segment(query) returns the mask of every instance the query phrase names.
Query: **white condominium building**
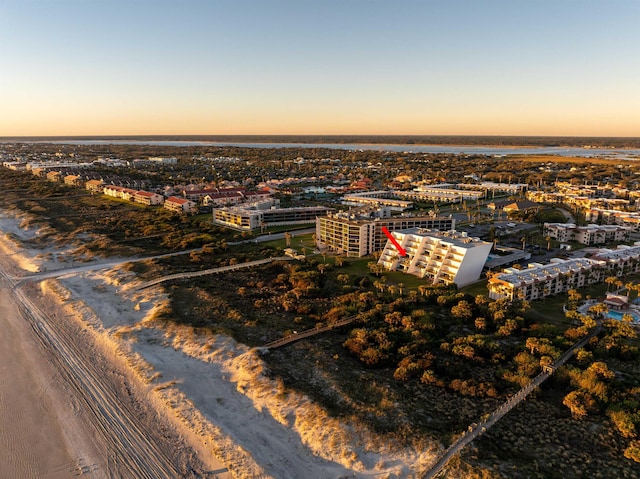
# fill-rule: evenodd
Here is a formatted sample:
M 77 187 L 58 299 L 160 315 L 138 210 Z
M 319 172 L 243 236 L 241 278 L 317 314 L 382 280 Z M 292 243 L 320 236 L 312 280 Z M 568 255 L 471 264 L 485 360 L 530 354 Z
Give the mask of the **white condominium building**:
M 400 257 L 396 248 L 391 241 L 388 241 L 378 262 L 388 270 L 393 271 L 400 271 L 423 278 L 434 284 L 455 284 L 459 286 L 463 286 L 478 280 L 492 247 L 492 243 L 468 236 L 464 232 L 448 231 L 444 232 L 415 228 L 410 230 L 396 231 L 392 233 L 395 238 L 402 248 L 406 250 L 406 256 Z
M 640 242 L 635 242 L 633 246 L 622 245 L 618 245 L 616 249 L 600 249 L 592 258 L 606 262 L 608 267 L 608 275 L 622 276 L 627 274 L 640 272 Z
M 554 258 L 551 263 L 545 265 L 538 263 L 529 264 L 528 268 L 520 270 L 513 268 L 508 268 L 488 280 L 489 298 L 494 299 L 506 298 L 510 300 L 523 299 L 529 301 L 560 293 L 599 281 L 603 278 L 604 271 L 595 267 L 604 267 L 606 262 L 583 258 L 563 260 Z
M 587 285 L 603 281 L 605 277 L 613 276 L 620 277 L 628 274 L 640 272 L 640 242 L 636 242 L 634 246 L 619 245 L 615 250 L 607 249 L 601 249 L 590 258 L 584 258 L 563 260 L 555 258 L 548 264 L 544 265 L 537 263 L 530 264 L 527 269 L 520 270 L 509 268 L 491 278 L 488 283 L 489 297 L 493 299 L 506 298 L 510 300 L 519 299 L 533 300 L 560 293 Z
M 621 242 L 628 241 L 631 229 L 627 227 L 614 225 L 602 225 L 590 224 L 586 226 L 577 226 L 572 223 L 544 223 L 544 235 L 555 239 L 561 242 L 572 240 L 586 245 L 601 244 L 609 242 Z

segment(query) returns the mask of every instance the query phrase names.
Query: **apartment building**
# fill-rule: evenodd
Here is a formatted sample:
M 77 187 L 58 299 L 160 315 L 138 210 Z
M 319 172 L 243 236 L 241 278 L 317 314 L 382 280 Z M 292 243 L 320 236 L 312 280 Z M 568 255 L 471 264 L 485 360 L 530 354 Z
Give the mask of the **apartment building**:
M 543 234 L 561 242 L 574 241 L 587 245 L 603 244 L 610 242 L 624 242 L 629 240 L 631 228 L 623 226 L 611 225 L 602 225 L 590 224 L 586 226 L 577 226 L 572 223 L 544 223 Z
M 133 201 L 134 197 L 138 190 L 136 190 L 124 187 L 112 185 L 108 185 L 103 187 L 103 194 L 110 197 L 116 198 L 123 199 L 127 201 Z
M 80 186 L 82 183 L 82 178 L 78 175 L 66 175 L 64 178 L 64 182 L 66 185 L 73 186 Z
M 621 225 L 629 227 L 634 231 L 640 231 L 640 212 L 630 212 L 599 208 L 593 208 L 585 211 L 585 218 L 587 221 L 598 222 L 609 225 L 613 224 L 616 225 Z
M 57 183 L 62 181 L 63 179 L 63 175 L 61 171 L 50 171 L 46 173 L 46 177 L 47 181 Z
M 101 194 L 103 191 L 104 185 L 104 181 L 102 180 L 90 180 L 85 183 L 85 189 L 91 193 L 92 194 L 97 194 L 97 193 Z
M 396 192 L 380 190 L 381 191 L 370 191 L 359 193 L 355 193 L 344 195 L 342 198 L 342 203 L 346 205 L 359 206 L 369 206 L 386 207 L 390 208 L 394 211 L 404 211 L 413 207 L 413 202 L 404 200 L 398 198 Z
M 151 206 L 160 205 L 164 202 L 164 197 L 156 193 L 149 192 L 140 190 L 142 191 L 137 191 L 133 197 L 134 202 L 147 206 Z
M 194 214 L 198 212 L 198 207 L 197 203 L 188 199 L 171 196 L 165 200 L 164 205 L 163 205 L 165 209 L 182 214 Z
M 470 237 L 464 232 L 428 230 L 428 229 L 413 228 L 409 230 L 395 231 L 391 233 L 406 253 L 404 257 L 399 256 L 396 246 L 389 240 L 386 245 L 377 263 L 390 271 L 399 271 L 414 275 L 424 279 L 433 284 L 455 284 L 459 286 L 463 286 L 478 280 L 493 245 L 478 238 Z
M 311 207 L 283 208 L 273 208 L 265 210 L 237 207 L 220 208 L 213 211 L 213 223 L 244 231 L 249 231 L 266 226 L 293 225 L 314 224 L 320 216 L 321 217 L 332 211 L 330 208 L 319 206 Z
M 461 189 L 466 189 L 488 191 L 506 193 L 515 195 L 527 190 L 528 184 L 516 183 L 500 183 L 485 181 L 477 183 L 462 183 L 456 184 L 456 188 Z
M 422 228 L 436 230 L 454 230 L 456 221 L 450 216 L 416 216 L 374 217 L 369 214 L 364 215 L 359 210 L 352 212 L 340 212 L 316 219 L 316 241 L 318 246 L 342 255 L 353 257 L 365 256 L 374 252 L 383 250 L 387 242 L 387 238 L 382 231 L 382 227 L 386 227 L 390 231 L 404 230 L 414 228 Z
M 604 261 L 607 265 L 608 276 L 623 276 L 627 274 L 640 272 L 640 242 L 635 242 L 633 246 L 623 245 L 618 245 L 616 249 L 600 249 L 592 258 L 597 260 Z
M 627 274 L 640 272 L 640 242 L 636 242 L 633 246 L 620 245 L 615 249 L 601 249 L 590 258 L 569 259 L 565 260 L 555 258 L 548 264 L 533 263 L 523 270 L 509 268 L 489 279 L 488 283 L 489 297 L 493 299 L 506 298 L 510 300 L 518 298 L 533 300 L 561 293 L 588 285 L 603 281 L 606 277 L 611 276 L 621 277 Z
M 563 260 L 554 258 L 549 264 L 532 263 L 525 269 L 506 268 L 503 272 L 490 278 L 487 285 L 490 299 L 500 299 L 505 298 L 509 300 L 522 299 L 529 301 L 561 293 L 603 280 L 605 276 L 604 266 L 607 262 L 584 258 Z

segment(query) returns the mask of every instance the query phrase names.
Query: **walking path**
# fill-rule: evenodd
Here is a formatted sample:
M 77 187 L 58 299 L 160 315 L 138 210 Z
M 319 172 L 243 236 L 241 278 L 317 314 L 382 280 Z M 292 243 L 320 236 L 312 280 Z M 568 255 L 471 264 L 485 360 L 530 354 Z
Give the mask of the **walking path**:
M 552 365 L 545 367 L 543 371 L 517 393 L 511 397 L 491 414 L 488 418 L 481 422 L 472 424 L 443 454 L 423 478 L 426 479 L 431 479 L 437 476 L 452 457 L 464 447 L 486 431 L 522 401 L 537 387 L 550 377 L 556 369 L 566 363 L 574 354 L 576 350 L 582 347 L 593 337 L 602 331 L 602 326 L 597 326 L 584 338 L 570 348 L 557 360 Z
M 299 340 L 313 336 L 353 322 L 357 316 L 351 316 L 322 327 L 318 327 L 303 331 L 303 332 L 292 334 L 269 343 L 263 346 L 263 348 L 270 349 L 275 349 Z
M 197 271 L 182 273 L 176 273 L 160 277 L 143 283 L 132 288 L 131 289 L 132 291 L 141 290 L 161 283 L 167 281 L 177 279 L 190 278 L 207 275 L 211 274 L 237 270 L 265 264 L 276 261 L 289 261 L 294 259 L 294 258 L 286 256 L 258 260 L 221 267 Z

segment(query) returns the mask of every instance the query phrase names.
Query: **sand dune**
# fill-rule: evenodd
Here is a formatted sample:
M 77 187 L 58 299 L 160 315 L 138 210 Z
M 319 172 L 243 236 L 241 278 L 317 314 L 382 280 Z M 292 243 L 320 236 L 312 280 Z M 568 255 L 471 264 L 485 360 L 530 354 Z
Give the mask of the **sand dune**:
M 282 385 L 268 377 L 264 363 L 257 352 L 224 336 L 198 335 L 192 328 L 172 326 L 155 320 L 156 313 L 167 301 L 161 286 L 139 291 L 134 287 L 137 282 L 134 274 L 112 265 L 107 269 L 96 271 L 78 271 L 59 279 L 47 279 L 39 283 L 43 301 L 60 315 L 77 325 L 99 354 L 125 375 L 134 396 L 142 398 L 196 453 L 198 462 L 214 477 L 272 478 L 414 477 L 433 460 L 433 451 L 416 451 L 399 448 L 392 444 L 384 444 L 362 425 L 342 423 L 330 417 L 323 409 L 303 395 L 284 390 Z M 55 255 L 43 252 L 24 255 L 30 261 L 30 271 L 56 270 L 63 266 L 54 262 Z M 20 255 L 19 244 L 13 242 L 14 255 Z M 0 219 L 0 228 L 10 219 Z

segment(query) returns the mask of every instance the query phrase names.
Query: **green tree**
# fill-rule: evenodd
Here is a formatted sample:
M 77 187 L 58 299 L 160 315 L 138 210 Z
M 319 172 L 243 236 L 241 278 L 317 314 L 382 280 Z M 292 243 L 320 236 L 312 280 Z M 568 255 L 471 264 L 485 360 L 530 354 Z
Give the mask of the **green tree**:
M 465 300 L 460 300 L 456 305 L 451 308 L 451 312 L 454 317 L 460 319 L 466 320 L 470 320 L 473 316 L 473 310 L 471 304 Z
M 589 412 L 595 408 L 595 401 L 588 392 L 580 390 L 574 390 L 567 394 L 563 400 L 563 404 L 569 408 L 572 414 L 575 419 L 582 419 L 587 416 Z

